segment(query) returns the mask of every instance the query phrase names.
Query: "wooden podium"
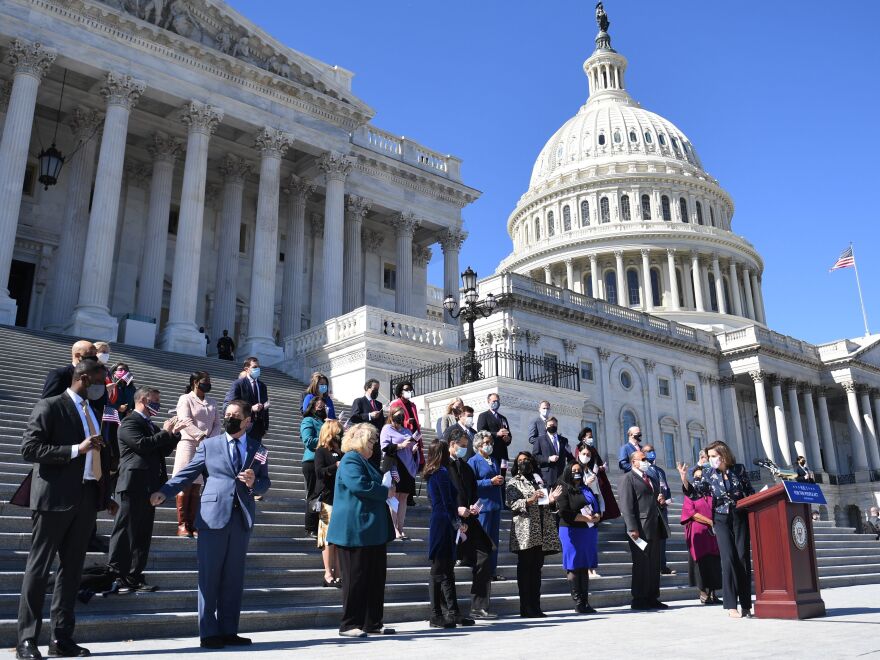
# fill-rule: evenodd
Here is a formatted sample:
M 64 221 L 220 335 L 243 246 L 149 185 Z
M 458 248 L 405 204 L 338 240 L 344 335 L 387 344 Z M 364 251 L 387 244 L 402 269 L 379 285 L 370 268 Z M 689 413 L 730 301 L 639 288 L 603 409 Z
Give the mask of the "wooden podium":
M 754 615 L 759 618 L 801 619 L 824 616 L 826 609 L 820 594 L 810 505 L 801 503 L 791 503 L 783 483 L 778 483 L 770 488 L 743 499 L 737 503 L 737 508 L 748 511 L 751 540 L 753 572 L 755 581 L 755 594 Z

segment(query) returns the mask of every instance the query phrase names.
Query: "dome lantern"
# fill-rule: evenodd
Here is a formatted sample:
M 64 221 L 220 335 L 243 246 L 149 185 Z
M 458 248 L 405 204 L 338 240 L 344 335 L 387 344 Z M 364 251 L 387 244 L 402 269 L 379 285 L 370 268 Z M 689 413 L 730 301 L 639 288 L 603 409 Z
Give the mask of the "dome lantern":
M 599 2 L 596 8 L 596 19 L 599 30 L 595 40 L 596 47 L 594 52 L 584 63 L 584 70 L 588 78 L 590 100 L 612 96 L 621 97 L 628 97 L 625 91 L 624 82 L 624 74 L 627 64 L 627 59 L 615 51 L 611 46 L 611 38 L 607 31 L 610 23 L 604 10 L 603 3 Z

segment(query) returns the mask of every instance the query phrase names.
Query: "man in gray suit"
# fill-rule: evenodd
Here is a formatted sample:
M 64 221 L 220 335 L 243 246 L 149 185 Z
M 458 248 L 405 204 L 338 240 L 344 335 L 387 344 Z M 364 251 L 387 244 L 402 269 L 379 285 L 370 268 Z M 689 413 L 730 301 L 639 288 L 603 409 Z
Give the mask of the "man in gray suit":
M 669 606 L 659 601 L 660 583 L 660 557 L 661 541 L 669 537 L 668 527 L 663 518 L 660 509 L 665 503 L 660 484 L 649 472 L 650 463 L 641 449 L 637 449 L 630 456 L 632 469 L 621 477 L 618 488 L 618 504 L 626 527 L 632 559 L 631 593 L 632 597 L 631 609 L 638 610 L 665 609 Z M 646 546 L 640 547 L 639 542 L 646 542 Z
M 197 545 L 199 596 L 199 629 L 202 648 L 249 645 L 252 640 L 238 635 L 247 548 L 255 517 L 254 495 L 263 495 L 271 485 L 268 473 L 267 452 L 258 439 L 248 438 L 246 434 L 251 417 L 251 405 L 245 401 L 232 399 L 227 405 L 223 420 L 224 434 L 205 439 L 199 446 L 192 461 L 156 492 L 151 495 L 150 501 L 156 507 L 203 474 L 207 476 L 202 493 L 196 527 L 199 531 Z

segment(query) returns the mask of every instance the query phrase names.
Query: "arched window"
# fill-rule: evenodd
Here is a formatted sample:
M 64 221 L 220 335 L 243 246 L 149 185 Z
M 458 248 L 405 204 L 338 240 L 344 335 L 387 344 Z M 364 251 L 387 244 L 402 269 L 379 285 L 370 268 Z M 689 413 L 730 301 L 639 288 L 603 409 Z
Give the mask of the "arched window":
M 650 132 L 646 131 L 644 134 L 644 139 L 647 144 L 651 144 L 653 140 L 652 136 Z
M 581 226 L 589 226 L 590 222 L 589 211 L 589 203 L 587 200 L 583 200 L 580 206 L 580 210 Z
M 603 89 L 607 89 L 608 87 L 608 79 L 607 74 L 603 69 L 602 74 Z
M 677 156 L 681 157 L 681 152 L 679 146 L 679 144 L 677 138 L 673 137 L 672 138 L 672 145 Z
M 636 143 L 638 138 L 635 130 L 631 129 L 629 132 L 629 138 L 630 142 L 635 143 Z
M 554 218 L 554 214 L 552 210 L 547 213 L 547 233 L 548 237 L 553 236 L 555 233 Z
M 712 227 L 716 227 L 714 209 L 710 204 L 709 208 L 710 214 L 710 222 Z
M 605 137 L 604 133 L 600 133 L 598 137 L 598 144 L 601 146 L 605 145 L 606 140 Z
M 665 221 L 672 221 L 671 212 L 670 201 L 668 196 L 664 195 L 661 197 L 661 201 L 662 219 Z
M 583 281 L 583 291 L 585 291 L 587 296 L 591 297 L 595 297 L 592 287 L 592 277 L 588 274 Z
M 621 143 L 622 138 L 621 137 L 619 130 L 615 129 L 614 133 L 613 134 L 613 139 L 614 143 L 618 144 Z
M 696 209 L 697 221 L 699 225 L 704 225 L 703 212 L 702 205 L 700 201 L 696 201 Z
M 537 216 L 534 220 L 534 230 L 535 240 L 541 240 L 541 229 L 540 220 Z
M 631 306 L 636 306 L 640 305 L 639 277 L 636 269 L 630 269 L 626 272 L 628 295 L 628 304 Z
M 572 227 L 571 226 L 571 214 L 569 205 L 564 205 L 562 213 L 563 217 L 563 231 L 570 231 Z
M 686 199 L 682 196 L 679 201 L 681 218 L 682 222 L 689 223 L 688 208 Z
M 658 136 L 658 140 L 660 145 L 665 147 L 666 143 L 665 134 L 661 133 Z
M 617 290 L 616 275 L 614 270 L 610 270 L 605 273 L 604 277 L 606 298 L 607 302 L 614 304 L 618 304 Z
M 678 292 L 679 303 L 679 307 L 683 309 L 685 306 L 685 297 L 682 277 L 680 269 L 676 269 L 676 277 Z
M 601 222 L 606 223 L 610 222 L 610 204 L 608 198 L 603 196 L 600 200 L 600 214 Z
M 624 443 L 628 442 L 627 433 L 628 429 L 634 426 L 637 426 L 637 420 L 633 412 L 627 409 L 623 413 L 621 419 L 623 436 L 623 441 Z
M 658 268 L 650 268 L 650 277 L 652 292 L 652 305 L 659 308 L 662 304 L 662 289 L 661 291 L 662 280 L 660 272 Z
M 710 305 L 711 311 L 717 312 L 719 311 L 718 304 L 717 293 L 714 274 L 711 271 L 708 275 L 708 282 L 710 297 Z
M 733 308 L 731 304 L 731 297 L 727 278 L 723 278 L 723 293 L 724 297 L 725 307 L 728 311 L 728 313 L 733 314 Z
M 557 163 L 559 163 L 563 160 L 564 156 L 564 145 L 560 144 L 557 149 L 556 157 L 557 161 Z
M 641 197 L 641 214 L 643 220 L 651 220 L 651 213 L 650 196 L 647 194 L 643 194 Z
M 630 221 L 631 219 L 630 200 L 628 195 L 623 195 L 620 200 L 621 208 L 621 216 L 624 221 Z

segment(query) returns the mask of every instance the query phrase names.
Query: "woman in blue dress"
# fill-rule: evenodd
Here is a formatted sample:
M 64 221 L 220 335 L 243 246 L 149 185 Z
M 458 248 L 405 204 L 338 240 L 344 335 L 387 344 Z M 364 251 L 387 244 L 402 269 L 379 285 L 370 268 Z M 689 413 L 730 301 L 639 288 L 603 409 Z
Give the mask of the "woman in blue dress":
M 473 441 L 473 447 L 475 454 L 467 461 L 474 473 L 477 481 L 477 492 L 481 509 L 478 517 L 480 524 L 494 545 L 489 561 L 489 571 L 494 580 L 504 579 L 498 575 L 497 567 L 498 563 L 498 549 L 500 534 L 501 511 L 503 507 L 502 488 L 504 481 L 498 459 L 492 456 L 493 450 L 493 442 L 491 433 L 487 431 L 478 431 L 475 435 Z
M 567 572 L 572 597 L 576 604 L 575 612 L 589 614 L 597 611 L 589 605 L 589 571 L 598 568 L 598 524 L 602 517 L 598 498 L 584 481 L 585 475 L 583 466 L 578 463 L 572 463 L 566 467 L 558 484 L 563 489 L 555 501 L 560 518 L 559 536 L 562 547 L 563 567 Z M 595 478 L 591 472 L 588 476 L 595 484 Z

